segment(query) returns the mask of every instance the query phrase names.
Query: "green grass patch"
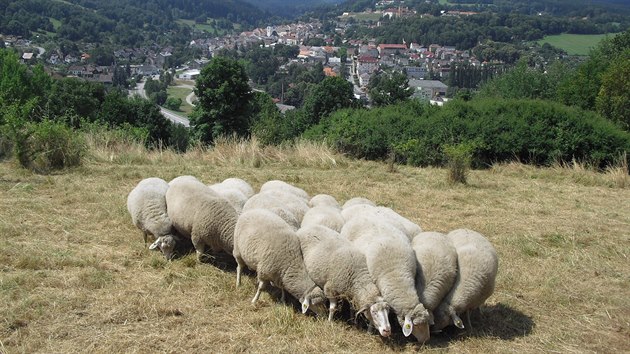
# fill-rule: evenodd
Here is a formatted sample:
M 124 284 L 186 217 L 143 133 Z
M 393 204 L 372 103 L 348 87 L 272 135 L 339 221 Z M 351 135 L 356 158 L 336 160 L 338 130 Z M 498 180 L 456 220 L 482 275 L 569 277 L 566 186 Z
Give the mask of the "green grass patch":
M 56 30 L 58 30 L 62 23 L 61 22 L 61 21 L 51 17 L 48 17 L 48 18 L 52 24 L 56 32 Z
M 218 28 L 215 27 L 208 22 L 204 24 L 199 24 L 197 23 L 193 20 L 182 19 L 178 19 L 176 22 L 180 24 L 186 25 L 193 28 L 206 32 L 211 33 L 215 33 L 215 29 L 217 34 L 217 35 L 221 36 L 227 33 L 226 32 L 226 31 L 222 29 Z
M 183 101 L 180 107 L 180 111 L 188 115 L 192 113 L 193 107 L 186 102 L 186 98 L 193 90 L 189 88 L 170 86 L 167 90 L 168 97 L 172 97 L 179 98 Z
M 601 40 L 607 36 L 606 34 L 592 35 L 570 34 L 562 34 L 558 35 L 546 36 L 542 39 L 537 41 L 538 44 L 543 45 L 544 43 L 548 43 L 553 46 L 564 50 L 571 55 L 588 55 L 589 51 L 597 45 Z

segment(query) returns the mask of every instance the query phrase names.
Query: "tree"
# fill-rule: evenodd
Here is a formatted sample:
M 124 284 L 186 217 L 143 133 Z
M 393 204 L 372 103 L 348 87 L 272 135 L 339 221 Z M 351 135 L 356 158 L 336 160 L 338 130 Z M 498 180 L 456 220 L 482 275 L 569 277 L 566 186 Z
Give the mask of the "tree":
M 168 97 L 164 105 L 167 108 L 173 110 L 178 111 L 182 103 L 182 99 L 178 97 Z
M 340 77 L 326 77 L 323 81 L 313 87 L 306 97 L 304 105 L 304 118 L 299 127 L 300 131 L 304 131 L 311 126 L 317 124 L 324 117 L 339 109 L 351 107 L 353 104 L 353 88 L 351 83 Z
M 191 126 L 196 137 L 206 143 L 212 143 L 214 139 L 222 135 L 234 133 L 243 136 L 248 133 L 249 123 L 250 103 L 252 96 L 245 69 L 240 63 L 233 59 L 222 57 L 214 57 L 202 70 L 196 81 L 195 94 L 198 98 L 198 103 L 190 119 Z
M 630 48 L 624 53 L 617 62 L 613 62 L 603 76 L 601 87 L 596 99 L 596 110 L 605 117 L 620 124 L 623 129 L 630 130 Z
M 383 72 L 372 76 L 369 83 L 369 94 L 372 101 L 376 106 L 383 106 L 407 100 L 413 93 L 408 84 L 408 77 L 403 73 L 395 71 L 396 72 Z

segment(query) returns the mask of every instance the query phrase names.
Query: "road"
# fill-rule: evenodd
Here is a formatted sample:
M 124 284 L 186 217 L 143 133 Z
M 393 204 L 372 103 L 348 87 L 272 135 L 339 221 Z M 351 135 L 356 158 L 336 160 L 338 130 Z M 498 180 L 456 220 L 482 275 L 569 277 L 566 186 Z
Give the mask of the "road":
M 184 125 L 186 127 L 190 127 L 189 119 L 182 115 L 172 111 L 166 109 L 160 106 L 160 110 L 162 115 L 168 119 L 175 123 Z M 145 99 L 148 99 L 144 86 L 145 82 L 143 81 L 138 83 L 135 89 L 129 90 L 129 95 L 131 96 L 136 94 Z

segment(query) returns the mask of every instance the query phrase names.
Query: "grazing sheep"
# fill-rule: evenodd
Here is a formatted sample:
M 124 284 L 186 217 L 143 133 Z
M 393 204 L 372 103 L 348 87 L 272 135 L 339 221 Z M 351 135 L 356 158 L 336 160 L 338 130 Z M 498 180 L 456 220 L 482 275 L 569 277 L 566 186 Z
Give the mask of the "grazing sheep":
M 348 200 L 343 204 L 342 209 L 345 209 L 355 205 L 362 204 L 364 204 L 372 206 L 376 206 L 376 203 L 366 198 L 362 197 L 355 197 Z
M 298 197 L 293 194 L 279 190 L 268 190 L 254 195 L 247 201 L 243 207 L 243 212 L 254 209 L 264 209 L 281 208 L 292 214 L 295 218 L 299 226 L 304 216 L 309 209 L 307 202 L 301 198 Z
M 377 214 L 382 215 L 389 221 L 393 224 L 402 226 L 402 230 L 407 236 L 411 241 L 418 233 L 422 232 L 421 227 L 410 220 L 404 217 L 392 209 L 387 207 L 381 206 L 377 206 L 376 209 Z
M 317 206 L 308 210 L 304 216 L 301 223 L 301 227 L 303 228 L 307 226 L 319 225 L 327 227 L 333 231 L 340 232 L 345 222 L 339 209 L 333 207 L 325 206 Z
M 340 234 L 348 239 L 365 255 L 369 271 L 384 299 L 396 312 L 398 321 L 402 328 L 405 336 L 414 335 L 421 344 L 430 338 L 429 325 L 432 321 L 431 315 L 420 302 L 415 288 L 416 264 L 416 259 L 407 237 L 399 230 L 382 219 L 371 216 L 357 216 L 346 222 Z
M 200 182 L 200 180 L 193 176 L 189 175 L 181 175 L 183 176 L 179 176 L 173 179 L 168 183 L 169 185 L 169 186 L 173 184 L 181 181 L 196 181 Z
M 310 305 L 322 307 L 325 297 L 323 291 L 311 279 L 307 273 L 300 247 L 300 242 L 293 229 L 281 218 L 273 212 L 263 209 L 252 209 L 242 213 L 238 219 L 235 229 L 233 255 L 237 263 L 237 287 L 240 283 L 241 272 L 245 266 L 257 272 L 258 289 L 251 303 L 256 303 L 263 288 L 271 282 L 277 287 L 282 289 L 283 301 L 285 289 L 292 295 L 299 300 L 302 305 L 302 311 L 306 312 Z
M 438 306 L 446 295 L 451 289 L 454 283 L 457 271 L 457 254 L 454 247 L 445 234 L 434 232 L 421 232 L 416 235 L 412 241 L 412 244 L 418 264 L 418 268 L 416 276 L 416 289 L 421 303 L 430 311 L 434 311 Z
M 127 200 L 127 208 L 131 216 L 133 224 L 142 231 L 145 244 L 146 245 L 149 234 L 162 242 L 151 245 L 150 249 L 154 249 L 162 245 L 165 247 L 159 247 L 167 259 L 171 259 L 177 237 L 172 234 L 172 223 L 167 213 L 167 206 L 165 196 L 169 187 L 168 183 L 162 179 L 153 177 L 145 179 L 139 182 L 129 194 Z
M 247 198 L 249 198 L 255 194 L 254 190 L 249 183 L 239 178 L 227 178 L 220 183 L 224 188 L 228 188 L 235 189 L 239 190 Z
M 348 299 L 357 311 L 357 316 L 362 312 L 378 330 L 382 336 L 387 337 L 392 333 L 388 318 L 389 306 L 385 303 L 368 270 L 365 256 L 358 250 L 347 239 L 340 237 L 338 233 L 324 226 L 314 225 L 305 227 L 297 231 L 306 268 L 309 276 L 324 292 L 330 303 L 328 320 L 331 321 L 337 305 L 338 298 Z
M 470 311 L 482 305 L 489 296 L 493 293 L 498 266 L 498 256 L 492 244 L 482 235 L 477 232 L 466 229 L 458 229 L 447 234 L 447 238 L 451 241 L 457 253 L 457 275 L 453 286 L 435 312 L 435 330 L 441 330 L 451 323 L 463 330 L 464 325 L 460 317 L 461 313 L 466 313 L 469 327 L 472 327 L 470 321 Z
M 335 198 L 327 194 L 319 194 L 313 197 L 312 197 L 308 204 L 312 207 L 320 206 L 324 206 L 333 207 L 341 210 L 341 207 L 338 202 Z
M 343 209 L 341 213 L 346 222 L 357 216 L 372 216 L 384 220 L 404 233 L 410 242 L 412 240 L 414 235 L 422 231 L 420 227 L 409 220 L 403 217 L 391 209 L 386 207 L 378 206 L 374 206 L 367 204 L 355 204 Z
M 280 180 L 272 180 L 263 184 L 260 189 L 260 192 L 263 192 L 271 190 L 279 190 L 290 193 L 305 200 L 307 202 L 311 199 L 307 192 L 302 189 Z
M 221 184 L 213 184 L 208 187 L 214 191 L 229 202 L 233 206 L 237 212 L 241 212 L 244 205 L 248 198 L 238 189 L 226 187 Z
M 223 251 L 231 255 L 233 248 L 233 242 L 234 228 L 238 214 L 234 208 L 223 198 L 199 181 L 188 178 L 176 179 L 172 181 L 166 195 L 166 202 L 168 206 L 168 214 L 176 230 L 182 235 L 190 238 L 200 261 L 208 246 L 212 251 Z

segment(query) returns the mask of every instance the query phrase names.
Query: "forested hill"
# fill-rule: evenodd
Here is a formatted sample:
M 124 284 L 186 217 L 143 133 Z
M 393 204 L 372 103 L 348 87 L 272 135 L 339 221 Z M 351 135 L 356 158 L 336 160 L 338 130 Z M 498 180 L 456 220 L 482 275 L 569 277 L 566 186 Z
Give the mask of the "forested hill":
M 314 8 L 326 5 L 330 5 L 334 8 L 335 6 L 344 2 L 344 0 L 244 0 L 264 10 L 266 10 L 275 14 L 291 18 L 300 16 L 305 12 Z
M 205 18 L 226 20 L 240 25 L 245 28 L 256 26 L 269 20 L 270 14 L 242 0 L 110 0 L 106 1 L 96 0 L 0 0 L 0 33 L 28 38 L 35 32 L 45 35 L 58 35 L 59 39 L 97 43 L 117 43 L 127 45 L 137 45 L 146 40 L 155 40 L 156 36 L 179 31 L 177 19 L 198 20 L 205 22 Z

